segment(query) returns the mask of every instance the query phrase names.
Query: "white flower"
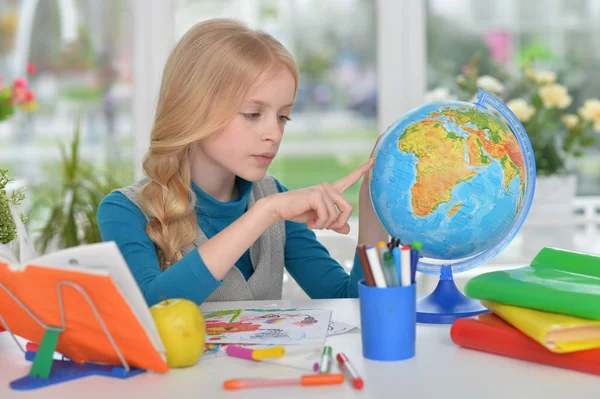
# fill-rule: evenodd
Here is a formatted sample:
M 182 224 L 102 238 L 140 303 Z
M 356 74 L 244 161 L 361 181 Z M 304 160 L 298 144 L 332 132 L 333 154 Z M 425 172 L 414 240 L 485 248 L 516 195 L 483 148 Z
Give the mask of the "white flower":
M 572 101 L 572 97 L 568 94 L 568 90 L 565 86 L 558 84 L 552 84 L 539 88 L 539 94 L 545 107 L 550 108 L 556 107 L 560 109 L 565 109 L 570 105 Z
M 493 77 L 488 75 L 483 75 L 478 77 L 476 83 L 478 88 L 493 94 L 500 94 L 504 88 L 500 81 Z
M 534 79 L 538 84 L 542 85 L 546 85 L 551 84 L 556 82 L 557 77 L 555 73 L 550 71 L 539 71 L 534 73 Z
M 579 113 L 584 120 L 592 122 L 594 126 L 594 130 L 600 133 L 600 100 L 596 99 L 590 99 L 585 101 L 584 105 L 579 109 Z
M 534 82 L 537 82 L 537 74 L 535 70 L 535 69 L 529 67 L 525 69 L 524 73 L 526 77 L 530 80 Z
M 567 129 L 571 130 L 578 126 L 579 120 L 578 116 L 573 114 L 565 114 L 561 119 L 561 120 L 567 128 Z
M 517 117 L 521 122 L 526 122 L 532 117 L 535 112 L 535 108 L 527 103 L 525 99 L 519 98 L 508 101 L 506 105 Z
M 425 103 L 439 102 L 444 101 L 452 101 L 457 100 L 457 96 L 451 95 L 448 89 L 443 87 L 438 87 L 426 93 L 424 97 Z

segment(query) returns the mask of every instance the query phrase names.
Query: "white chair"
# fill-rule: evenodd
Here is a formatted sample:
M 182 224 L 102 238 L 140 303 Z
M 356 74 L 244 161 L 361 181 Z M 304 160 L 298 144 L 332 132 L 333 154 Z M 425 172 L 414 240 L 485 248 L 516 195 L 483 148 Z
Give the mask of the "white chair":
M 357 240 L 351 235 L 345 235 L 325 230 L 314 230 L 316 236 L 320 243 L 324 245 L 330 255 L 342 265 L 346 271 L 350 272 L 352 268 Z M 282 297 L 284 299 L 308 299 L 308 296 L 288 273 L 284 270 Z
M 336 260 L 349 272 L 352 268 L 356 249 L 357 241 L 353 236 L 341 234 L 328 230 L 314 230 L 316 236 L 320 243 L 325 246 L 332 258 Z

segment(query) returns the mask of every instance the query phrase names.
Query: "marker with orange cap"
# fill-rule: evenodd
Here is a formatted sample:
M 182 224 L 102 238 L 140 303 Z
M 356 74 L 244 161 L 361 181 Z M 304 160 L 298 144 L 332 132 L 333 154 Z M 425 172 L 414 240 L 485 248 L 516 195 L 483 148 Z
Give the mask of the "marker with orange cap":
M 231 379 L 224 382 L 224 389 L 229 390 L 237 390 L 241 389 L 263 387 L 286 386 L 294 385 L 309 386 L 331 385 L 340 384 L 344 381 L 344 375 L 339 373 L 337 374 L 324 374 L 304 375 L 299 378 L 260 379 Z
M 344 353 L 338 353 L 336 357 L 337 358 L 339 367 L 346 373 L 350 376 L 353 385 L 355 389 L 362 389 L 364 383 L 362 379 L 351 364 L 349 360 Z

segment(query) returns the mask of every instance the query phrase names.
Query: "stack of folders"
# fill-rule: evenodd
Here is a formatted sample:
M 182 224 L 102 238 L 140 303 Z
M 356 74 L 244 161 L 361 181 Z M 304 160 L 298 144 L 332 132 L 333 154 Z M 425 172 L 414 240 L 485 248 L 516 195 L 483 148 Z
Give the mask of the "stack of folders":
M 371 246 L 359 245 L 357 249 L 365 278 L 366 285 L 381 288 L 404 286 L 411 286 L 415 281 L 417 264 L 422 246 L 420 242 L 415 241 L 409 245 L 402 245 L 399 239 L 393 238 L 387 243 L 381 242 L 376 246 Z
M 465 295 L 478 300 L 492 312 L 474 318 L 457 320 L 452 326 L 451 337 L 456 344 L 470 348 L 531 361 L 600 375 L 600 256 L 544 247 L 529 266 L 511 270 L 486 273 L 471 279 L 465 287 Z

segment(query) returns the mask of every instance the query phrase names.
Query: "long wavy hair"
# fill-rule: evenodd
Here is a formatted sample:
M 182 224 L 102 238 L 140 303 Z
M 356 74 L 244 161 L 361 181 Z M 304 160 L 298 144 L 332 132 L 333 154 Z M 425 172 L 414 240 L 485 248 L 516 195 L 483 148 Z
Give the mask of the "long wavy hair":
M 266 33 L 252 29 L 237 21 L 225 19 L 213 19 L 194 26 L 183 36 L 169 56 L 163 74 L 149 150 L 143 159 L 143 170 L 149 181 L 142 187 L 140 195 L 142 209 L 150 217 L 145 231 L 158 248 L 161 269 L 164 270 L 181 258 L 181 249 L 194 242 L 198 231 L 195 209 L 195 196 L 192 189 L 190 163 L 192 149 L 195 144 L 220 132 L 235 116 L 252 85 L 265 75 L 284 67 L 289 68 L 298 87 L 298 72 L 294 59 L 281 43 Z

